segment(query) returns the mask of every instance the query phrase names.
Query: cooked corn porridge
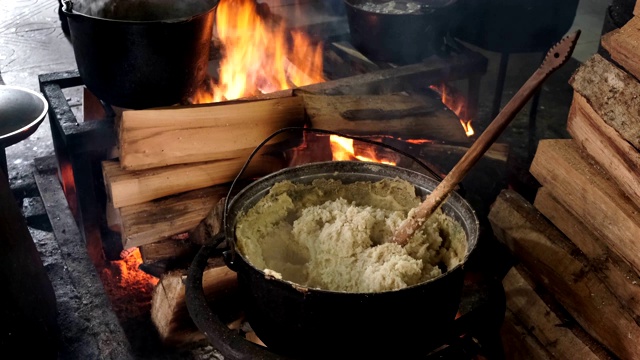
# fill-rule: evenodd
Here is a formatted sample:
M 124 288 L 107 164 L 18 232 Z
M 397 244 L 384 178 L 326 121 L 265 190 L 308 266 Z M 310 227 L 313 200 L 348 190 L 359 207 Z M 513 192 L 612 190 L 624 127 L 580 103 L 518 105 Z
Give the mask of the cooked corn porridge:
M 391 241 L 392 235 L 411 210 L 419 205 L 421 201 L 410 182 L 398 179 L 387 179 L 376 182 L 360 182 L 344 184 L 337 180 L 319 179 L 310 184 L 297 184 L 290 181 L 279 182 L 272 187 L 269 193 L 245 214 L 240 215 L 236 226 L 237 248 L 251 264 L 273 276 L 309 287 L 342 292 L 378 292 L 394 290 L 417 284 L 438 276 L 460 263 L 467 252 L 466 234 L 459 223 L 438 209 L 404 247 Z

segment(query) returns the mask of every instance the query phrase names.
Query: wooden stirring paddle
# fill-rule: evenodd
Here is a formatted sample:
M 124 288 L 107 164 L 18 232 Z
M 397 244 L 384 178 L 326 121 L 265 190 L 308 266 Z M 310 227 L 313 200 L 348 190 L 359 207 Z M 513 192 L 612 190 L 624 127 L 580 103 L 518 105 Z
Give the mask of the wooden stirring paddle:
M 438 186 L 427 197 L 418 207 L 413 210 L 396 231 L 392 240 L 403 246 L 407 244 L 408 240 L 415 231 L 421 227 L 424 223 L 444 201 L 466 175 L 473 165 L 480 159 L 531 97 L 536 89 L 556 70 L 566 63 L 572 54 L 580 34 L 580 29 L 564 38 L 550 49 L 540 66 L 518 91 L 464 155 Z

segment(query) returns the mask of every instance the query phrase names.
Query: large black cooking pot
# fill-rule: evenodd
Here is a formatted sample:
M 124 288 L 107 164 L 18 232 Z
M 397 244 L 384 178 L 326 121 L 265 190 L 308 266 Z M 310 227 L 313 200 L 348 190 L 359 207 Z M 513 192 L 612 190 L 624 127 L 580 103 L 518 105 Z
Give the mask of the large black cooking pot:
M 351 41 L 354 47 L 372 60 L 404 64 L 419 62 L 432 55 L 441 54 L 444 48 L 446 36 L 459 17 L 458 0 L 421 0 L 395 1 L 396 5 L 408 3 L 422 5 L 421 9 L 416 12 L 400 13 L 385 13 L 375 8 L 365 7 L 374 4 L 390 4 L 390 0 L 344 0 L 350 32 Z
M 69 1 L 63 0 L 63 12 L 67 20 L 79 73 L 87 88 L 101 100 L 111 105 L 133 109 L 173 105 L 185 101 L 200 85 L 206 78 L 215 11 L 218 0 L 197 0 L 183 1 L 161 0 L 114 0 L 99 8 L 81 7 L 82 3 L 73 4 Z
M 452 31 L 457 38 L 487 50 L 504 53 L 535 52 L 545 52 L 565 35 L 572 25 L 575 18 L 579 0 L 459 0 L 461 7 L 460 11 L 461 19 Z
M 424 174 L 396 166 L 356 161 L 334 161 L 308 164 L 281 170 L 251 183 L 226 203 L 224 215 L 224 231 L 217 241 L 226 241 L 225 259 L 228 266 L 237 273 L 240 298 L 251 327 L 267 346 L 268 350 L 244 341 L 226 327 L 207 305 L 202 288 L 202 273 L 207 263 L 207 257 L 216 251 L 215 246 L 204 247 L 195 258 L 189 271 L 187 286 L 187 304 L 191 317 L 215 347 L 230 359 L 335 358 L 409 358 L 426 354 L 440 345 L 453 332 L 455 316 L 459 306 L 462 291 L 465 265 L 477 242 L 479 229 L 478 219 L 469 204 L 457 193 L 453 193 L 442 207 L 443 211 L 459 222 L 467 235 L 468 247 L 466 255 L 461 264 L 432 280 L 399 290 L 376 293 L 347 293 L 311 288 L 269 276 L 249 263 L 235 247 L 235 230 L 237 218 L 253 206 L 266 195 L 275 183 L 286 180 L 307 184 L 318 178 L 334 178 L 346 183 L 358 181 L 377 181 L 386 178 L 401 178 L 415 185 L 416 193 L 424 197 L 436 187 L 438 180 Z M 321 132 L 314 128 L 305 131 Z

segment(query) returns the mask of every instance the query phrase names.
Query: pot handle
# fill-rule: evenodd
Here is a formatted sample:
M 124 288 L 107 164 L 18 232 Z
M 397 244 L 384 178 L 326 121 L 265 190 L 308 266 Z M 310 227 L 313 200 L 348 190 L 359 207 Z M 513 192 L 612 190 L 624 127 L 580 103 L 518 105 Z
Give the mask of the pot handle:
M 208 263 L 208 259 L 213 256 L 224 239 L 224 236 L 217 236 L 211 244 L 205 245 L 198 251 L 189 268 L 185 286 L 186 305 L 190 316 L 199 330 L 203 332 L 211 344 L 224 355 L 225 359 L 236 360 L 250 360 L 258 358 L 265 360 L 284 360 L 285 358 L 247 340 L 237 332 L 230 329 L 224 323 L 212 310 L 206 299 L 202 284 L 204 271 Z
M 67 13 L 72 13 L 73 11 L 73 2 L 70 0 L 61 0 L 62 8 L 63 11 Z
M 252 152 L 238 174 L 232 182 L 225 199 L 223 211 L 223 233 L 227 226 L 227 219 L 229 203 L 233 193 L 233 188 L 240 179 L 254 157 L 262 147 L 272 139 L 282 133 L 287 132 L 309 132 L 330 135 L 335 135 L 386 148 L 398 153 L 414 161 L 423 168 L 438 181 L 443 181 L 442 177 L 425 163 L 416 157 L 404 151 L 393 146 L 381 142 L 359 137 L 349 135 L 334 131 L 313 128 L 299 127 L 286 127 L 276 131 L 263 140 Z M 229 252 L 225 254 L 225 261 L 229 261 L 232 265 L 235 255 L 235 248 L 234 241 L 228 241 Z M 459 189 L 463 190 L 461 184 Z

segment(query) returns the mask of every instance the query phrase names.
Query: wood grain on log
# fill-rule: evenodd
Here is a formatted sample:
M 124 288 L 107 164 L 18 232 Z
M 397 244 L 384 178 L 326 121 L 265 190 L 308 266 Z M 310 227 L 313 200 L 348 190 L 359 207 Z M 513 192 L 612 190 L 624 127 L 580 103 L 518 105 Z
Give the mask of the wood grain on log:
M 192 191 L 140 204 L 120 208 L 120 214 L 122 222 L 122 241 L 125 249 L 137 246 L 153 243 L 174 235 L 190 231 L 196 227 L 209 213 L 220 199 L 227 195 L 228 187 L 222 185 Z
M 168 345 L 175 346 L 182 346 L 197 342 L 205 339 L 204 333 L 200 332 L 191 319 L 187 309 L 185 296 L 184 271 L 174 271 L 165 275 L 155 287 L 152 297 L 151 318 L 163 342 Z M 228 299 L 234 296 L 237 286 L 236 273 L 225 266 L 219 264 L 208 268 L 203 273 L 203 289 L 206 297 L 213 300 Z
M 628 142 L 613 128 L 606 124 L 603 120 L 580 94 L 575 92 L 569 115 L 567 125 L 568 130 L 572 137 L 585 153 L 589 154 L 607 173 L 629 197 L 634 203 L 640 207 L 640 152 Z
M 584 97 L 586 101 L 593 109 L 606 123 L 617 131 L 622 137 L 633 145 L 636 149 L 640 149 L 640 97 L 636 94 L 640 94 L 640 83 L 635 78 L 606 60 L 600 55 L 596 54 L 581 66 L 571 78 L 569 82 L 575 91 Z
M 513 314 L 523 324 L 524 328 L 529 329 L 532 335 L 541 343 L 544 348 L 556 358 L 561 359 L 569 359 L 574 358 L 595 360 L 609 358 L 597 354 L 589 347 L 595 344 L 595 340 L 585 341 L 581 340 L 586 334 L 577 335 L 573 332 L 583 332 L 581 328 L 575 324 L 567 323 L 548 306 L 525 279 L 520 271 L 514 267 L 507 274 L 502 281 L 505 291 L 507 307 Z M 603 353 L 602 349 L 598 349 L 598 353 Z
M 457 143 L 470 143 L 458 118 L 454 113 L 445 108 L 441 101 L 424 96 L 386 95 L 342 95 L 334 96 L 303 94 L 306 112 L 310 119 L 312 127 L 322 129 L 343 132 L 352 135 L 389 135 L 402 138 L 440 140 Z
M 543 187 L 539 189 L 535 197 L 534 206 L 583 252 L 598 275 L 615 296 L 619 299 L 621 303 L 626 305 L 636 318 L 640 319 L 640 278 L 629 265 L 607 247 L 603 241 L 590 231 L 586 225 L 559 202 L 549 190 Z
M 119 161 L 115 160 L 102 161 L 103 176 L 107 193 L 113 204 L 117 208 L 139 204 L 171 195 L 231 182 L 239 173 L 248 158 L 235 158 L 233 159 L 168 166 L 146 170 L 134 171 L 123 170 Z M 253 158 L 245 172 L 244 177 L 262 176 L 284 168 L 285 164 L 283 160 L 273 156 L 264 155 Z
M 304 125 L 304 106 L 301 98 L 295 96 L 257 101 L 239 101 L 202 106 L 188 106 L 143 110 L 132 110 L 123 112 L 122 121 L 119 130 L 120 161 L 123 168 L 127 170 L 139 170 L 170 165 L 236 158 L 245 159 L 263 140 L 276 131 L 285 127 Z M 284 138 L 278 137 L 269 142 L 273 144 Z
M 620 28 L 614 30 L 602 36 L 601 40 L 601 44 L 609 53 L 614 61 L 622 66 L 626 70 L 637 78 L 640 78 L 640 62 L 637 61 L 640 54 L 640 17 L 635 16 Z
M 620 358 L 630 359 L 640 357 L 640 344 L 632 339 L 640 339 L 640 328 L 624 304 L 620 302 L 594 272 L 587 258 L 556 228 L 551 224 L 529 203 L 517 193 L 511 190 L 504 190 L 495 201 L 489 215 L 489 221 L 496 237 L 507 246 L 530 272 L 536 282 L 546 288 L 567 311 L 582 327 L 585 331 Z
M 623 259 L 630 264 L 636 273 L 640 273 L 640 243 L 637 238 L 640 233 L 640 210 L 626 195 L 609 176 L 591 162 L 588 155 L 581 152 L 575 140 L 569 139 L 545 140 L 540 141 L 530 169 L 533 176 L 545 187 L 554 194 L 557 199 L 578 218 L 582 219 L 585 225 Z

